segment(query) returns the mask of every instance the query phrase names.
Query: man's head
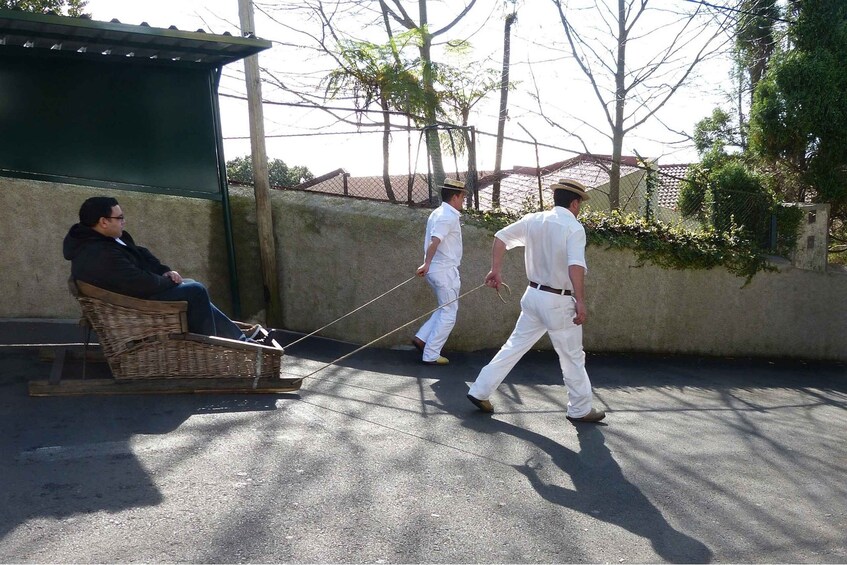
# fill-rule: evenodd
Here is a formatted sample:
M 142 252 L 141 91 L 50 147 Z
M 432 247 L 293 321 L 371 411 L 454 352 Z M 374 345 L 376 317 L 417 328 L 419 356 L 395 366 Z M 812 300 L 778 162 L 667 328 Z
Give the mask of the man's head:
M 442 201 L 449 204 L 457 210 L 461 210 L 463 206 L 465 196 L 467 192 L 463 182 L 447 178 L 442 185 L 441 194 Z
M 91 228 L 104 236 L 113 237 L 120 237 L 123 232 L 123 227 L 125 222 L 123 213 L 115 198 L 102 196 L 87 199 L 80 208 L 79 213 L 80 224 Z
M 576 216 L 579 212 L 581 206 L 581 202 L 590 198 L 584 185 L 576 180 L 568 179 L 562 179 L 552 185 L 551 188 L 554 192 L 554 205 L 568 209 Z

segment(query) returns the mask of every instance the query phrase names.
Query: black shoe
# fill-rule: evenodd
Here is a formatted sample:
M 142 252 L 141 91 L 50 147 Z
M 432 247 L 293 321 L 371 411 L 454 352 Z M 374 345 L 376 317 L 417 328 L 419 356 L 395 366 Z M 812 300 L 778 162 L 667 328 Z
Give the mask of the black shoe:
M 486 400 L 480 400 L 469 394 L 468 393 L 467 397 L 478 409 L 485 413 L 494 413 L 494 408 L 490 401 Z

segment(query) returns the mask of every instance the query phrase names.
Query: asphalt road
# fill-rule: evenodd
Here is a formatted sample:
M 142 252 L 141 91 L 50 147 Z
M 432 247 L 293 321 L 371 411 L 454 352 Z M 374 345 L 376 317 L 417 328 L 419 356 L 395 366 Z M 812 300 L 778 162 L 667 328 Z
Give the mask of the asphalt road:
M 596 405 L 609 411 L 603 425 L 573 425 L 565 420 L 566 394 L 551 353 L 532 353 L 521 362 L 494 397 L 495 415 L 481 415 L 465 398 L 468 384 L 493 353 L 456 354 L 447 368 L 417 364 L 414 352 L 371 349 L 311 376 L 297 395 L 148 396 L 28 398 L 25 380 L 46 377 L 51 367 L 26 350 L 0 351 L 0 479 L 0 562 L 196 562 L 541 563 L 564 562 L 847 562 L 847 368 L 843 365 L 777 361 L 589 355 L 588 369 L 595 387 Z M 315 340 L 289 348 L 284 365 L 287 374 L 307 375 L 351 349 L 343 344 Z

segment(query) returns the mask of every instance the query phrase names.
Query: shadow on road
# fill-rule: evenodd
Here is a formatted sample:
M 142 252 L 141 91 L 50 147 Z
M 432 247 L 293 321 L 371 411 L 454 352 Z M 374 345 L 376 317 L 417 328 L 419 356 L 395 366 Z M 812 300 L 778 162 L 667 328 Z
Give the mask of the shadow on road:
M 525 476 L 537 493 L 548 502 L 565 507 L 625 529 L 650 541 L 657 554 L 669 562 L 690 563 L 705 563 L 712 560 L 712 551 L 703 543 L 675 529 L 637 486 L 627 480 L 605 443 L 604 432 L 605 424 L 575 424 L 580 450 L 576 452 L 545 436 L 494 417 L 474 411 L 470 404 L 458 406 L 466 393 L 465 384 L 452 381 L 439 381 L 431 386 L 443 408 L 462 420 L 462 426 L 482 434 L 505 434 L 532 445 L 548 457 L 551 464 L 545 464 L 546 457 L 540 454 L 530 458 L 520 465 L 511 465 L 515 470 Z M 566 473 L 574 488 L 566 488 L 556 484 L 562 478 L 559 473 Z
M 36 352 L 5 352 L 0 355 L 0 430 L 0 474 L 3 478 L 3 487 L 0 491 L 0 540 L 25 523 L 38 528 L 38 517 L 72 522 L 76 516 L 100 512 L 116 513 L 128 509 L 159 505 L 163 499 L 155 479 L 138 457 L 136 441 L 145 436 L 162 436 L 161 441 L 154 439 L 144 443 L 157 452 L 156 461 L 166 460 L 165 468 L 156 470 L 165 474 L 203 450 L 204 439 L 183 434 L 174 446 L 164 437 L 176 430 L 191 416 L 208 413 L 275 410 L 278 396 L 198 395 L 138 395 L 32 398 L 27 395 L 26 382 L 49 373 L 50 364 L 38 361 Z M 34 547 L 20 549 L 18 555 L 37 555 L 39 541 L 55 534 L 54 528 L 44 527 L 44 537 L 28 536 Z M 210 424 L 221 433 L 227 433 L 228 422 Z

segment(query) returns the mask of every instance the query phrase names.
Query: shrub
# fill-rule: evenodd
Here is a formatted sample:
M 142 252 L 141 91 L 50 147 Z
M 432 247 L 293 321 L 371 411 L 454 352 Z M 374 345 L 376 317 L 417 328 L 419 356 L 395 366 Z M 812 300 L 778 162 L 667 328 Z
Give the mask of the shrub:
M 691 232 L 680 226 L 661 223 L 615 211 L 613 212 L 591 212 L 580 217 L 580 221 L 585 226 L 588 244 L 615 248 L 624 248 L 633 250 L 640 265 L 648 262 L 667 269 L 709 269 L 721 265 L 736 276 L 745 277 L 745 286 L 757 272 L 776 270 L 767 261 L 755 244 L 741 236 L 738 226 L 728 226 L 726 231 L 720 232 L 710 227 L 698 232 Z M 480 212 L 468 210 L 464 212 L 470 223 L 495 231 L 518 219 L 518 215 L 505 212 Z

